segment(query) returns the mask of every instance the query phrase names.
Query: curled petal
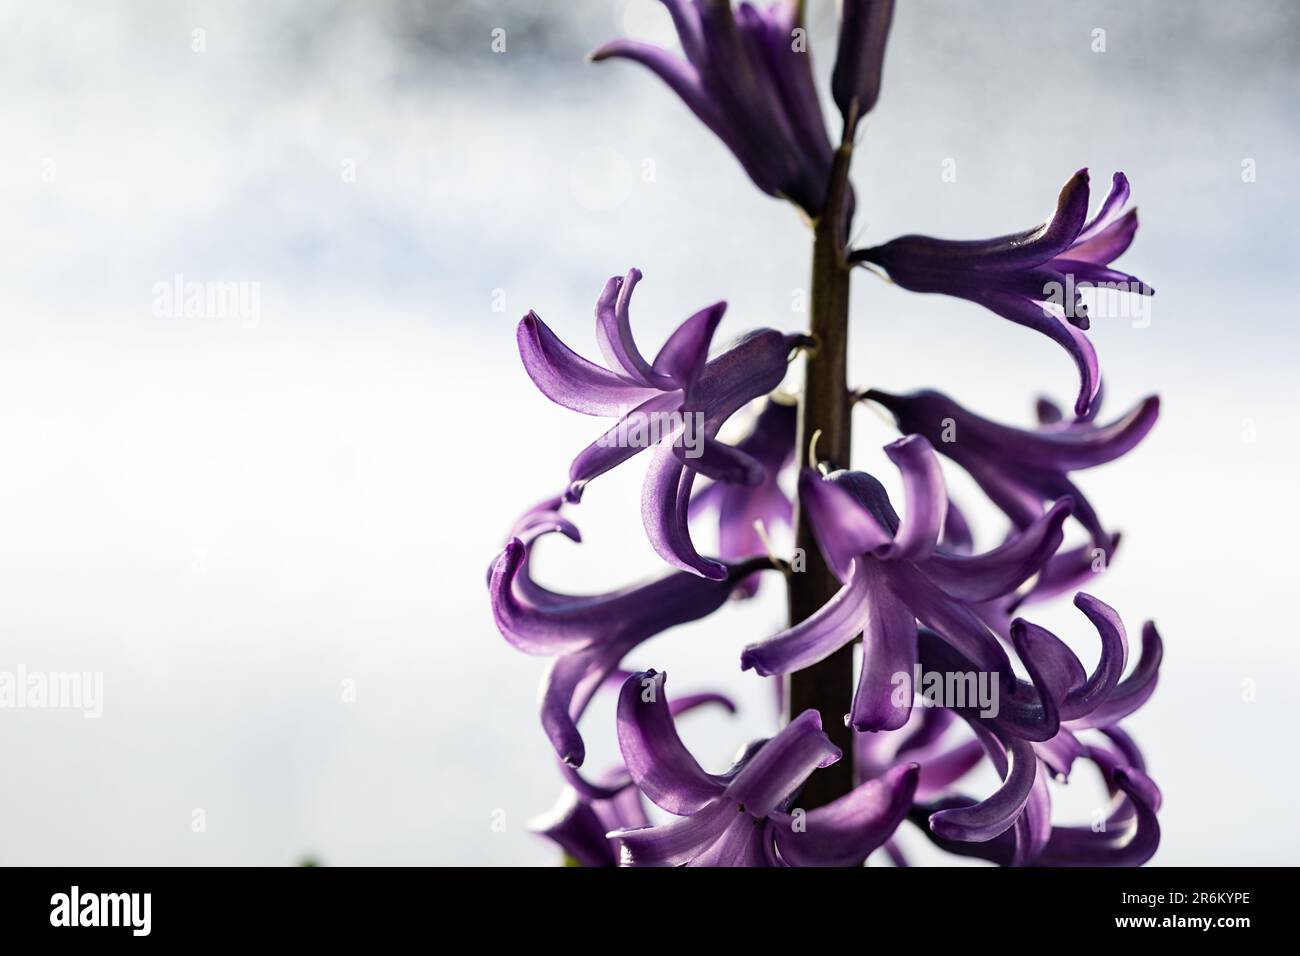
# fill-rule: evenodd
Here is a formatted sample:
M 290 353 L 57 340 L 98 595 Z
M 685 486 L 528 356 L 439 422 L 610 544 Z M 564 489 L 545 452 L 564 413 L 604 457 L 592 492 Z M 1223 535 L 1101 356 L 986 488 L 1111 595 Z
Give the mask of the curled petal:
M 796 717 L 751 755 L 726 787 L 726 798 L 742 806 L 746 813 L 760 819 L 767 816 L 780 803 L 799 789 L 814 770 L 828 766 L 841 758 L 842 753 L 823 732 L 819 714 L 814 710 L 807 710 Z
M 988 601 L 1010 593 L 1043 568 L 1059 547 L 1064 537 L 1062 527 L 1073 506 L 1073 498 L 1063 498 L 1054 503 L 1048 511 L 1027 528 L 996 549 L 977 556 L 963 556 L 937 551 L 924 563 L 924 572 L 951 597 L 974 603 Z
M 620 370 L 625 377 L 640 385 L 651 388 L 671 387 L 670 383 L 657 377 L 636 346 L 630 327 L 630 297 L 643 274 L 633 267 L 624 278 L 613 277 L 607 282 L 596 304 L 596 336 L 599 347 L 611 369 Z
M 885 447 L 885 452 L 899 469 L 903 480 L 906 503 L 905 513 L 892 543 L 881 556 L 896 559 L 922 559 L 930 554 L 938 542 L 942 523 L 947 511 L 947 496 L 938 460 L 930 443 L 923 436 L 909 435 Z
M 811 524 L 820 549 L 829 567 L 841 581 L 847 581 L 853 560 L 892 543 L 893 535 L 847 490 L 835 481 L 823 479 L 814 469 L 804 469 L 798 478 L 800 502 Z
M 665 675 L 648 671 L 629 676 L 620 693 L 617 709 L 617 735 L 626 766 L 637 786 L 651 801 L 671 813 L 685 815 L 696 813 L 723 791 L 719 778 L 705 772 L 681 742 L 663 688 Z
M 526 372 L 543 394 L 559 405 L 584 414 L 616 418 L 651 397 L 656 391 L 629 381 L 581 357 L 567 347 L 542 321 L 535 313 L 530 311 L 519 323 L 517 334 L 518 347 Z
M 1101 728 L 1109 727 L 1136 711 L 1150 698 L 1156 688 L 1163 651 L 1162 641 L 1153 623 L 1147 622 L 1143 627 L 1141 655 L 1132 673 L 1118 684 L 1105 702 L 1084 717 L 1070 722 L 1071 729 L 1080 730 L 1094 727 Z
M 888 839 L 906 816 L 916 790 L 920 767 L 913 763 L 891 769 L 881 778 L 863 783 L 849 793 L 827 805 L 808 811 L 800 828 L 795 817 L 780 813 L 771 814 L 777 849 L 785 861 L 796 866 L 857 866 Z
M 1079 415 L 1086 414 L 1097 395 L 1100 384 L 1100 373 L 1096 353 L 1090 341 L 1081 330 L 1039 303 L 1008 293 L 993 291 L 971 293 L 968 297 L 1006 319 L 1042 333 L 1062 347 L 1076 365 L 1080 379 L 1080 386 L 1073 410 Z
M 1002 786 L 985 800 L 971 806 L 940 810 L 929 817 L 930 829 L 937 835 L 946 839 L 970 842 L 983 842 L 992 839 L 1010 828 L 1028 800 L 1035 779 L 1037 762 L 1028 742 L 1012 736 L 1002 741 L 990 733 L 977 728 L 992 760 L 1006 764 Z
M 1114 609 L 1090 595 L 1080 592 L 1074 599 L 1074 605 L 1083 612 L 1097 629 L 1102 641 L 1102 648 L 1098 666 L 1083 685 L 1072 689 L 1062 704 L 1061 715 L 1064 720 L 1072 720 L 1086 715 L 1108 700 L 1119 681 L 1127 664 L 1127 639 L 1123 623 Z
M 689 527 L 689 505 L 696 472 L 684 466 L 669 445 L 661 445 L 655 451 L 643 485 L 641 507 L 643 523 L 649 540 L 656 553 L 674 567 L 714 580 L 720 580 L 726 576 L 725 564 L 700 555 L 691 538 Z
M 1154 783 L 1141 771 L 1131 767 L 1119 767 L 1109 774 L 1114 785 L 1127 796 L 1135 811 L 1135 820 L 1131 826 L 1112 828 L 1097 833 L 1090 827 L 1054 827 L 1046 846 L 1035 863 L 1044 866 L 1111 866 L 1134 867 L 1143 865 L 1154 855 L 1160 843 L 1160 828 L 1156 813 L 1159 802 L 1159 792 Z

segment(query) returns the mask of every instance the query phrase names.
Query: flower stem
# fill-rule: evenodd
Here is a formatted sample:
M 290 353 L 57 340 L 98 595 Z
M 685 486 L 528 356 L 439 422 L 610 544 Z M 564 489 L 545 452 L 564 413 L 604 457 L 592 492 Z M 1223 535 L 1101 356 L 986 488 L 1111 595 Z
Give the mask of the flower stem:
M 800 402 L 797 438 L 800 468 L 809 467 L 815 458 L 836 467 L 849 467 L 851 444 L 851 409 L 847 381 L 847 351 L 850 266 L 846 260 L 849 191 L 848 175 L 852 149 L 851 128 L 836 153 L 823 214 L 815 223 L 811 291 L 811 331 L 818 343 L 806 359 L 805 382 Z M 798 802 L 806 809 L 823 805 L 849 792 L 853 786 L 852 732 L 843 722 L 850 705 L 853 683 L 853 647 L 852 642 L 819 663 L 790 675 L 786 696 L 788 718 L 811 708 L 820 712 L 823 728 L 833 743 L 843 751 L 842 760 L 812 775 Z M 806 562 L 804 570 L 789 575 L 789 610 L 792 625 L 807 618 L 833 596 L 841 585 L 824 562 L 806 518 L 796 503 L 796 543 Z M 815 450 L 810 447 L 814 433 L 819 433 Z

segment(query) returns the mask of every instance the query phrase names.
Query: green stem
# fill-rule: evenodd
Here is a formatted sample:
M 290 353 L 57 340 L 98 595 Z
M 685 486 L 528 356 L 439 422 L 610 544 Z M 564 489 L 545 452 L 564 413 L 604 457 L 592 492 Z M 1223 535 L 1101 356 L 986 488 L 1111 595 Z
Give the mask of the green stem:
M 851 444 L 851 406 L 847 382 L 847 344 L 850 265 L 846 262 L 847 223 L 845 210 L 852 145 L 851 127 L 835 156 L 824 214 L 815 222 L 811 292 L 811 331 L 818 342 L 807 358 L 804 388 L 799 405 L 798 441 L 800 468 L 812 466 L 813 456 L 836 467 L 849 467 Z M 799 801 L 806 810 L 823 805 L 849 792 L 853 786 L 852 732 L 845 724 L 853 688 L 853 646 L 851 642 L 823 661 L 790 675 L 787 691 L 787 716 L 792 717 L 810 708 L 820 712 L 824 730 L 845 755 L 839 762 L 812 775 Z M 808 522 L 796 504 L 796 543 L 806 561 L 804 570 L 789 575 L 789 610 L 792 625 L 807 618 L 835 594 L 840 584 L 823 560 Z M 817 432 L 816 449 L 809 447 Z

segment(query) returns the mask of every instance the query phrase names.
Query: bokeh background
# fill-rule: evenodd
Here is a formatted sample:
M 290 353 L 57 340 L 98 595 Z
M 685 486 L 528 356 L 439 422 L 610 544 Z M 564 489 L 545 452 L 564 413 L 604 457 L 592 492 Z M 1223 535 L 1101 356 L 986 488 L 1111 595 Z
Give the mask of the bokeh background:
M 562 486 L 569 459 L 601 426 L 545 402 L 524 375 L 513 346 L 516 320 L 531 307 L 574 347 L 595 355 L 590 307 L 605 278 L 637 265 L 646 273 L 634 307 L 637 335 L 652 348 L 691 310 L 725 297 L 727 335 L 761 324 L 799 328 L 810 237 L 792 209 L 755 191 L 726 152 L 655 79 L 627 63 L 585 64 L 584 53 L 614 35 L 666 40 L 664 16 L 652 1 L 0 2 L 0 198 L 0 669 L 102 671 L 105 713 L 1 709 L 0 862 L 12 864 L 288 864 L 310 854 L 328 864 L 547 864 L 557 855 L 524 827 L 558 795 L 560 779 L 534 713 L 541 662 L 511 651 L 491 625 L 483 575 L 515 513 Z M 1131 725 L 1166 796 L 1159 864 L 1298 862 L 1290 724 L 1300 663 L 1293 617 L 1296 463 L 1294 270 L 1300 218 L 1298 8 L 1294 3 L 900 0 L 878 109 L 855 162 L 860 237 L 875 243 L 905 231 L 978 238 L 1040 222 L 1075 168 L 1129 173 L 1144 223 L 1124 265 L 1157 287 L 1148 327 L 1119 319 L 1094 323 L 1112 415 L 1153 390 L 1163 395 L 1163 421 L 1137 453 L 1081 479 L 1106 521 L 1126 534 L 1118 560 L 1093 590 L 1137 626 L 1154 617 L 1168 642 L 1160 691 Z M 1051 343 L 960 302 L 908 295 L 864 273 L 854 280 L 852 375 L 890 390 L 938 385 L 988 415 L 1027 423 L 1036 395 L 1069 398 L 1074 371 Z M 682 733 L 708 767 L 721 767 L 739 744 L 776 726 L 770 685 L 736 668 L 740 646 L 779 627 L 784 601 L 771 585 L 755 600 L 647 644 L 631 663 L 669 670 L 676 690 L 729 689 L 741 712 L 692 715 Z M 575 515 L 586 543 L 544 543 L 538 572 L 553 586 L 596 591 L 658 570 L 638 523 L 639 462 L 595 482 Z M 155 315 L 155 285 L 175 278 L 258 284 L 256 320 Z M 891 429 L 860 410 L 855 464 L 895 481 L 879 450 Z M 1094 662 L 1095 634 L 1065 601 L 1036 615 Z M 810 0 L 814 63 L 824 77 L 833 51 L 833 3 Z M 595 769 L 614 757 L 610 705 L 602 701 L 584 724 Z M 950 483 L 988 544 L 1003 528 L 957 473 Z M 1060 809 L 1085 822 L 1102 789 L 1083 774 Z M 933 860 L 914 831 L 902 838 L 921 860 Z

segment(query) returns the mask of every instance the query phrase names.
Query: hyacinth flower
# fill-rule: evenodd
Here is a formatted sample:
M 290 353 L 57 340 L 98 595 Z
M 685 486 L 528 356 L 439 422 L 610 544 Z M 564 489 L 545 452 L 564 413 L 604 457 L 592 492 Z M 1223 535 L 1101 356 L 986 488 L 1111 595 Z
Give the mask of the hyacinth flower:
M 626 766 L 639 791 L 660 808 L 680 818 L 665 825 L 615 829 L 608 836 L 620 842 L 624 866 L 857 866 L 888 839 L 905 816 L 913 798 L 918 770 L 915 766 L 897 766 L 878 779 L 866 782 L 832 803 L 804 812 L 794 804 L 802 787 L 813 771 L 838 761 L 842 755 L 822 731 L 817 711 L 804 711 L 770 739 L 747 748 L 735 766 L 721 776 L 706 772 L 680 741 L 664 692 L 664 674 L 649 671 L 631 676 L 620 693 L 617 714 L 619 743 Z
M 1060 499 L 1031 525 L 996 549 L 977 555 L 958 554 L 939 548 L 940 526 L 947 509 L 947 498 L 937 458 L 925 437 L 912 435 L 886 446 L 886 453 L 901 471 L 906 499 L 905 515 L 900 520 L 878 480 L 862 472 L 838 471 L 824 478 L 809 468 L 799 478 L 799 495 L 824 558 L 843 586 L 824 606 L 803 621 L 765 641 L 749 645 L 742 654 L 741 667 L 766 675 L 788 673 L 817 663 L 865 632 L 863 662 L 848 721 L 858 731 L 900 728 L 911 711 L 911 690 L 895 695 L 895 675 L 903 674 L 909 688 L 917 658 L 917 619 L 940 634 L 985 670 L 1011 678 L 1011 666 L 1005 650 L 972 608 L 1009 593 L 1037 573 L 1062 543 L 1062 526 L 1073 504 L 1068 497 Z
M 1099 826 L 1053 826 L 1051 798 L 1046 782 L 1046 762 L 1039 760 L 1031 795 L 1013 825 L 988 841 L 974 842 L 945 838 L 926 823 L 936 814 L 966 807 L 970 798 L 950 796 L 929 804 L 917 803 L 909 816 L 938 847 L 959 855 L 983 859 L 1004 866 L 1107 866 L 1132 867 L 1144 865 L 1158 849 L 1161 833 L 1157 815 L 1162 801 L 1160 790 L 1147 774 L 1143 757 L 1133 741 L 1118 726 L 1100 729 L 1101 741 L 1074 742 L 1079 757 L 1094 763 L 1111 797 L 1111 808 Z
M 939 840 L 984 843 L 1014 828 L 1020 828 L 1021 853 L 1014 858 L 1020 863 L 1042 848 L 1025 842 L 1031 834 L 1043 834 L 1044 821 L 1050 822 L 1050 799 L 1046 779 L 1068 780 L 1074 760 L 1089 753 L 1077 735 L 1096 728 L 1109 734 L 1119 722 L 1139 709 L 1154 693 L 1163 652 L 1159 635 L 1150 621 L 1144 626 L 1141 657 L 1130 675 L 1120 680 L 1127 666 L 1127 642 L 1121 620 L 1112 608 L 1081 592 L 1074 601 L 1098 629 L 1103 641 L 1100 662 L 1089 676 L 1073 652 L 1050 631 L 1022 620 L 1012 624 L 1013 643 L 1033 679 L 1032 684 L 1017 680 L 1009 692 L 1000 691 L 1001 712 L 990 720 L 972 703 L 945 702 L 950 712 L 964 719 L 1004 782 L 994 793 L 980 801 L 967 799 L 936 805 L 928 815 L 927 830 Z M 933 721 L 916 732 L 924 740 L 900 748 L 899 759 L 922 764 L 923 800 L 954 782 L 975 763 L 969 744 L 948 752 L 937 743 L 945 723 Z M 928 673 L 948 675 L 976 674 L 978 668 L 935 633 L 924 629 L 920 636 L 920 665 Z M 863 768 L 867 775 L 890 764 L 877 752 L 882 744 L 867 744 Z
M 718 441 L 715 436 L 730 416 L 780 385 L 792 350 L 808 343 L 806 337 L 764 329 L 749 332 L 710 361 L 709 346 L 726 306 L 721 301 L 690 316 L 673 332 L 651 363 L 643 357 L 630 332 L 630 298 L 642 274 L 634 268 L 623 278 L 610 278 L 596 304 L 597 341 L 609 367 L 601 367 L 570 350 L 532 311 L 518 325 L 517 340 L 525 370 L 545 396 L 564 407 L 589 415 L 618 418 L 618 422 L 577 456 L 570 467 L 569 501 L 579 501 L 586 483 L 648 448 L 654 449 L 643 488 L 642 519 L 654 550 L 673 566 L 719 581 L 730 574 L 725 563 L 699 554 L 689 534 L 688 508 L 697 474 L 719 482 L 758 486 L 767 475 L 763 464 L 743 450 Z
M 645 812 L 644 799 L 624 767 L 612 768 L 593 784 L 589 784 L 571 769 L 565 767 L 571 784 L 565 787 L 552 810 L 530 822 L 528 828 L 557 844 L 574 864 L 586 867 L 613 867 L 619 865 L 621 843 L 606 836 L 611 830 L 648 826 L 650 822 Z M 735 714 L 735 703 L 725 695 L 715 691 L 677 698 L 670 703 L 671 714 L 675 718 L 705 705 L 716 704 Z M 624 671 L 615 671 L 606 682 L 607 686 L 617 681 L 618 690 L 632 674 Z
M 1077 414 L 1086 414 L 1098 395 L 1100 376 L 1095 350 L 1083 332 L 1088 328 L 1088 315 L 1077 292 L 1084 287 L 1106 286 L 1147 296 L 1154 291 L 1135 277 L 1110 268 L 1110 263 L 1129 248 L 1137 228 L 1136 210 L 1121 212 L 1129 197 L 1129 185 L 1122 172 L 1114 175 L 1112 189 L 1097 214 L 1088 220 L 1089 182 L 1086 168 L 1075 174 L 1062 189 L 1054 216 L 1032 230 L 987 240 L 954 241 L 909 234 L 879 246 L 852 252 L 851 262 L 880 266 L 894 283 L 912 292 L 951 294 L 978 303 L 1006 319 L 1041 332 L 1063 347 L 1079 369 L 1080 387 L 1074 408 Z
M 763 467 L 764 477 L 758 485 L 714 482 L 701 489 L 690 499 L 688 518 L 712 514 L 716 516 L 719 527 L 719 557 L 725 561 L 735 561 L 763 554 L 768 546 L 759 527 L 768 530 L 780 525 L 791 526 L 793 503 L 777 482 L 781 471 L 793 461 L 795 450 L 796 408 L 792 401 L 776 398 L 768 398 L 748 434 L 735 444 L 737 450 L 750 456 Z M 743 581 L 735 593 L 739 597 L 751 597 L 757 591 L 758 579 L 757 574 Z
M 556 805 L 547 813 L 529 822 L 528 828 L 554 842 L 574 864 L 585 867 L 612 867 L 620 865 L 621 842 L 607 838 L 607 833 L 621 829 L 648 826 L 649 822 L 640 792 L 631 786 L 619 786 L 625 776 L 620 769 L 608 774 L 608 781 L 600 784 L 610 790 L 612 794 L 593 799 L 585 796 L 574 787 L 566 787 Z
M 642 64 L 659 77 L 730 151 L 761 191 L 796 203 L 811 220 L 818 216 L 826 198 L 834 150 L 825 127 L 812 70 L 811 57 L 796 31 L 802 28 L 802 4 L 794 0 L 779 0 L 764 11 L 744 2 L 734 12 L 728 0 L 666 0 L 685 58 L 647 43 L 623 38 L 606 44 L 590 55 L 594 62 L 619 58 Z
M 673 572 L 648 582 L 601 594 L 567 595 L 543 588 L 532 579 L 529 566 L 532 548 L 544 535 L 557 533 L 575 542 L 582 541 L 578 529 L 560 514 L 561 501 L 557 497 L 532 508 L 516 523 L 511 536 L 490 570 L 488 583 L 494 619 L 505 640 L 524 653 L 554 658 L 542 679 L 541 718 L 544 729 L 561 761 L 570 767 L 582 766 L 586 749 L 577 725 L 592 697 L 634 647 L 669 628 L 707 616 L 721 606 L 740 582 L 771 563 L 765 556 L 728 566 L 724 580 L 710 580 L 689 572 Z
M 1040 400 L 1040 415 L 1057 421 L 1031 430 L 1002 425 L 976 415 L 942 393 L 930 389 L 900 396 L 872 388 L 859 396 L 887 408 L 902 433 L 925 436 L 938 451 L 962 467 L 1018 529 L 1025 529 L 1042 516 L 1045 505 L 1068 495 L 1074 502 L 1073 514 L 1090 535 L 1091 544 L 1056 554 L 1043 569 L 1027 600 L 1038 600 L 1083 585 L 1098 569 L 1098 556 L 1108 565 L 1119 542 L 1119 534 L 1106 531 L 1091 504 L 1074 483 L 1070 474 L 1113 461 L 1135 448 L 1153 428 L 1159 416 L 1159 397 L 1146 397 L 1123 416 L 1104 426 L 1086 417 L 1065 424 L 1053 406 Z M 1014 610 L 1026 597 L 1008 603 L 1006 611 Z

